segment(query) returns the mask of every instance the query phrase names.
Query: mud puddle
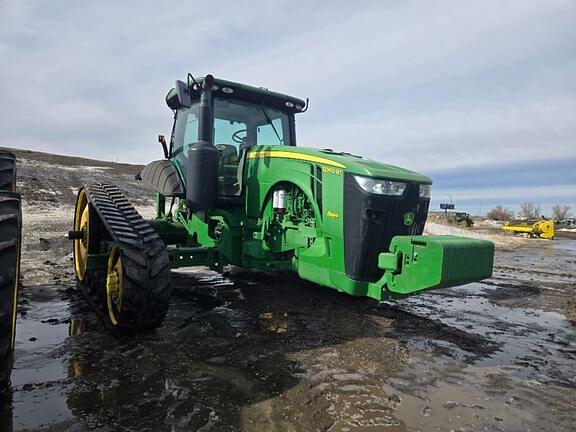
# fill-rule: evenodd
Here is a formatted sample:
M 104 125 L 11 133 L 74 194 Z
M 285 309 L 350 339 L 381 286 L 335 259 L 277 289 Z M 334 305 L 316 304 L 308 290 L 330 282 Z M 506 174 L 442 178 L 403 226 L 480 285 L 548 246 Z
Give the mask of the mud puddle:
M 400 334 L 399 336 L 412 346 L 434 353 L 470 363 L 481 367 L 504 366 L 516 370 L 515 374 L 522 377 L 569 387 L 576 387 L 576 329 L 562 314 L 535 309 L 513 308 L 500 305 L 489 299 L 491 295 L 497 296 L 500 287 L 496 285 L 472 284 L 466 286 L 442 291 L 437 294 L 431 294 L 405 301 L 400 306 L 393 305 L 418 320 L 427 319 L 447 325 L 453 331 L 461 331 L 463 336 L 460 341 L 455 341 L 456 349 L 450 341 L 435 338 L 425 334 L 419 337 L 414 335 Z M 466 342 L 476 344 L 473 348 L 467 347 Z
M 576 325 L 567 310 L 567 303 L 576 296 L 576 240 L 557 239 L 553 242 L 539 243 L 538 247 L 524 248 L 513 251 L 500 251 L 496 257 L 494 277 L 489 280 L 454 288 L 434 291 L 389 306 L 413 316 L 430 320 L 460 332 L 462 336 L 455 344 L 457 349 L 447 346 L 446 341 L 427 336 L 404 338 L 409 344 L 427 351 L 441 354 L 482 367 L 502 366 L 514 371 L 514 375 L 526 379 L 531 379 L 569 388 L 576 388 Z M 468 348 L 471 342 L 477 350 Z

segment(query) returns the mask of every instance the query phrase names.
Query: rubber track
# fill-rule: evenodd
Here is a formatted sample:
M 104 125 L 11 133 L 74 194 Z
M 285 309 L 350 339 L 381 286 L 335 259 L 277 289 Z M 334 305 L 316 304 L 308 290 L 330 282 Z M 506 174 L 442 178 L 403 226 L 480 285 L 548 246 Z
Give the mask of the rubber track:
M 161 325 L 167 313 L 172 286 L 169 259 L 165 244 L 154 230 L 142 217 L 124 196 L 117 187 L 104 183 L 95 183 L 84 186 L 88 200 L 92 204 L 109 236 L 119 249 L 124 268 L 124 297 L 119 321 L 121 326 L 139 330 L 151 329 Z M 101 295 L 94 296 L 94 290 L 103 293 L 102 289 L 91 290 L 93 299 L 106 311 L 105 297 Z M 89 283 L 103 283 L 100 277 L 96 277 Z
M 20 196 L 13 192 L 0 191 L 0 384 L 6 384 L 9 379 L 12 362 L 14 327 L 13 329 L 15 306 L 17 302 L 17 292 L 21 231 L 21 205 Z M 0 385 L 0 392 L 4 386 Z
M 15 156 L 13 153 L 0 151 L 0 191 L 5 191 L 14 192 L 16 187 L 16 171 Z

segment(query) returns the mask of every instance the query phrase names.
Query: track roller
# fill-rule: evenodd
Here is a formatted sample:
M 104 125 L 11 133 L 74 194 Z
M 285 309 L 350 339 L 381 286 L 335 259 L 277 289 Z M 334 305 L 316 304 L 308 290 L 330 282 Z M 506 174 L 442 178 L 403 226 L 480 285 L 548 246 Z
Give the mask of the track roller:
M 1 190 L 0 195 L 0 394 L 8 388 L 12 368 L 15 338 L 18 290 L 19 282 L 19 270 L 21 243 L 21 200 L 19 194 Z M 1 179 L 13 178 L 12 174 L 8 173 Z
M 115 186 L 103 183 L 96 183 L 84 186 L 78 193 L 73 230 L 68 236 L 74 241 L 74 266 L 77 279 L 81 287 L 103 320 L 112 328 L 130 328 L 136 330 L 149 330 L 161 325 L 167 313 L 171 290 L 171 278 L 169 258 L 165 245 L 153 228 L 145 221 Z

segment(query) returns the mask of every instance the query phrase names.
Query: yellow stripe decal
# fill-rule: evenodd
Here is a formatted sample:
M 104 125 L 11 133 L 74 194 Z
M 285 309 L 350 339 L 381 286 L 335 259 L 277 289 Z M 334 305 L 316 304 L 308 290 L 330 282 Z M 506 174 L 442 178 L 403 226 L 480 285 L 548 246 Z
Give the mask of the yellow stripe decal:
M 291 152 L 283 151 L 257 151 L 255 152 L 248 152 L 248 159 L 263 158 L 280 158 L 300 160 L 328 165 L 344 169 L 346 165 L 325 158 L 309 155 Z

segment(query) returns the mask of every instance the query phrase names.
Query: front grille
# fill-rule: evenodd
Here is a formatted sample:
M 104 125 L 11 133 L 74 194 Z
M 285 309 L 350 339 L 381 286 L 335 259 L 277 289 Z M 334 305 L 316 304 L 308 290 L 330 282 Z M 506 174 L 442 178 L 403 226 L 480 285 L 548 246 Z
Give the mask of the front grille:
M 392 237 L 399 235 L 418 235 L 422 234 L 428 211 L 429 199 L 419 199 L 419 183 L 409 183 L 403 195 L 398 197 L 372 194 L 364 191 L 356 182 L 351 174 L 346 172 L 344 182 L 344 230 L 345 252 L 345 267 L 346 273 L 351 279 L 367 281 L 377 281 L 384 272 L 377 267 L 378 254 L 388 250 Z M 414 223 L 408 227 L 404 223 L 404 217 L 406 213 L 414 213 Z

